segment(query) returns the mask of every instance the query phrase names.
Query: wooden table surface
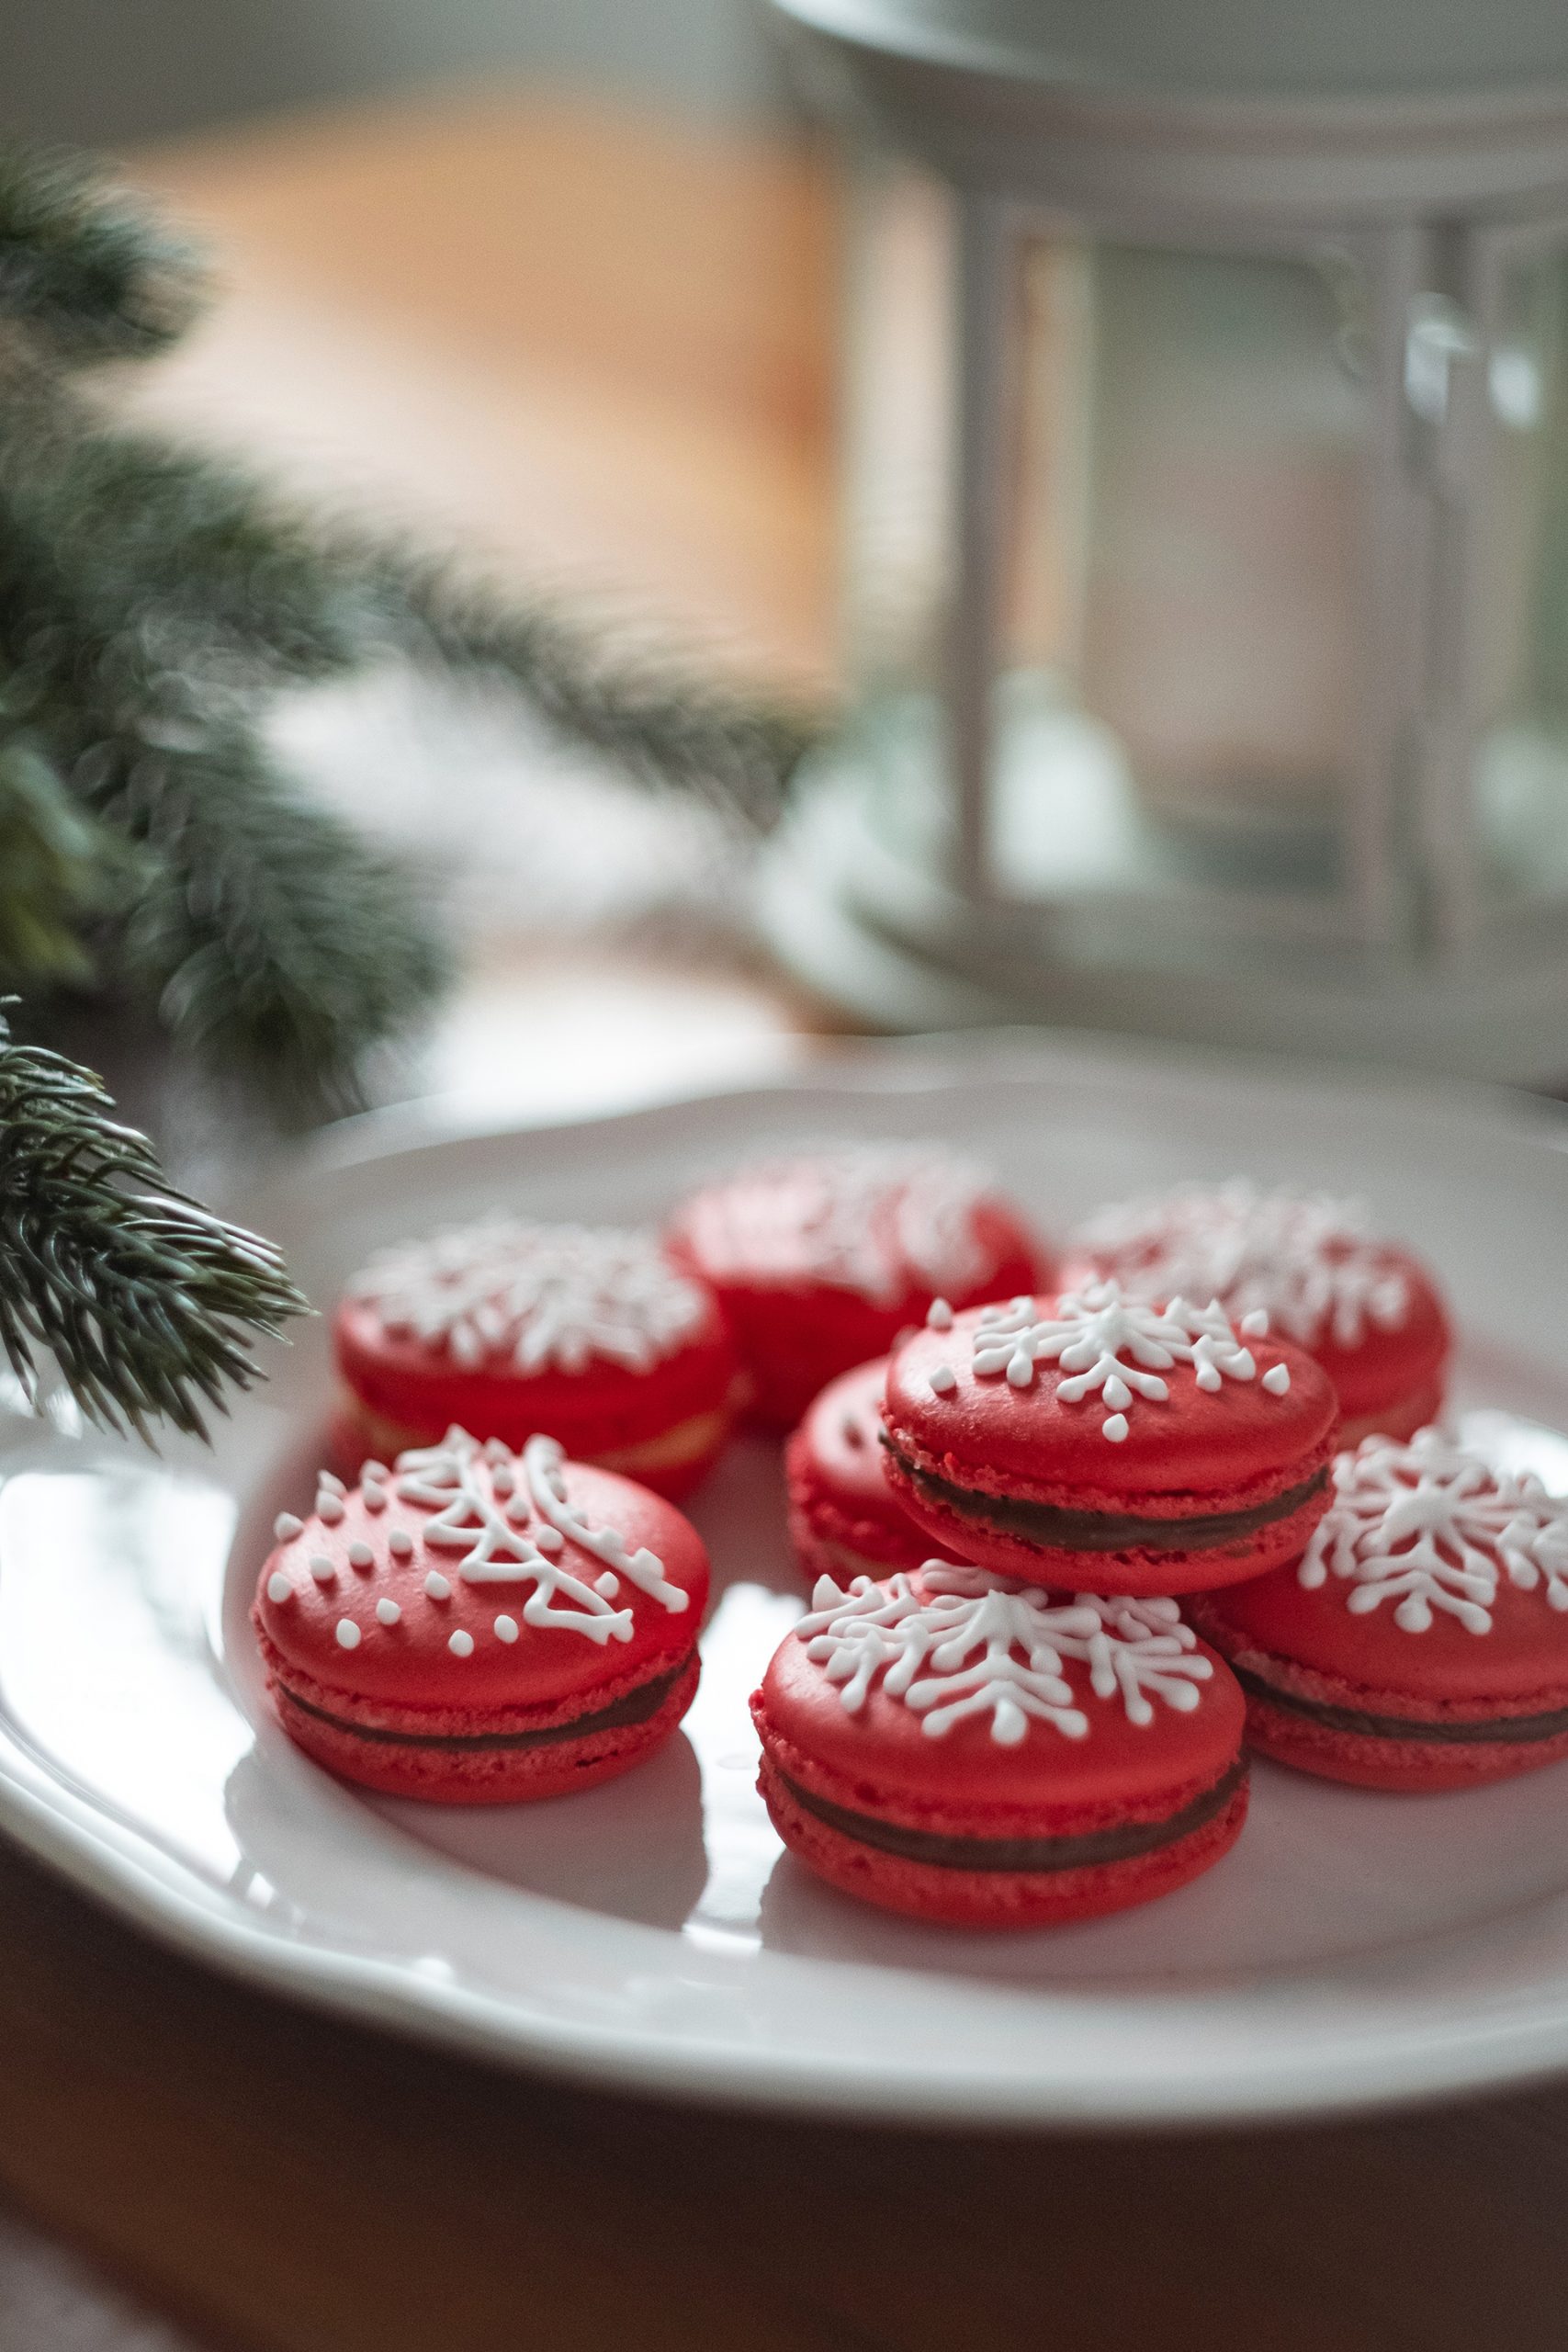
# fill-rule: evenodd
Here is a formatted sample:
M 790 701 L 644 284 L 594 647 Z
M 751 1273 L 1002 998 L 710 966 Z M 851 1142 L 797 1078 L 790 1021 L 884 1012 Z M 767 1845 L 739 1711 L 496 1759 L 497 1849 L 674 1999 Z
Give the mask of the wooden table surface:
M 0 2352 L 184 2352 L 229 2345 L 272 2352 L 910 2352 L 965 2346 L 1259 2346 L 1281 2352 L 1560 2352 L 1568 2335 L 1568 2095 L 1556 2089 L 1362 2124 L 1190 2138 L 1020 2138 L 814 2126 L 688 2111 L 499 2074 L 316 2017 L 203 1973 L 99 1913 L 18 1855 L 0 1855 Z M 162 413 L 284 460 L 304 477 L 491 543 L 499 562 L 633 592 L 740 662 L 805 684 L 831 676 L 829 350 L 834 200 L 820 164 L 520 100 L 450 104 L 261 132 L 138 164 L 224 246 L 232 300 L 146 397 Z M 663 1046 L 669 1070 L 792 1051 L 793 1012 L 762 978 L 739 971 L 674 988 Z M 579 1074 L 599 1035 L 614 1092 L 617 984 L 603 975 L 555 1013 Z M 646 1004 L 648 979 L 627 968 L 622 1002 Z

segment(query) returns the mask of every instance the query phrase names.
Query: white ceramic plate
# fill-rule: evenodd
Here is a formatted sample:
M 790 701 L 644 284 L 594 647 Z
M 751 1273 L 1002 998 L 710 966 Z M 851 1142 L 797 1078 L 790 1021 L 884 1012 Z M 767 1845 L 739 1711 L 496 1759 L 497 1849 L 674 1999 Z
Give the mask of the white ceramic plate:
M 1341 2109 L 1516 2080 L 1568 2065 L 1568 1766 L 1484 1792 L 1410 1798 L 1338 1789 L 1259 1765 L 1251 1822 L 1233 1856 L 1178 1896 L 1120 1918 L 1018 1937 L 940 1933 L 864 1911 L 815 1883 L 780 1851 L 757 1797 L 746 1694 L 800 1604 L 783 1540 L 776 1453 L 754 1442 L 734 1448 L 694 1507 L 717 1569 L 702 1693 L 681 1736 L 644 1769 L 608 1787 L 540 1806 L 468 1812 L 356 1797 L 298 1756 L 265 1716 L 244 1612 L 274 1511 L 308 1496 L 329 1375 L 320 1325 L 277 1361 L 271 1387 L 241 1406 L 212 1453 L 145 1453 L 10 1419 L 0 1501 L 0 1823 L 69 1876 L 175 1945 L 277 1990 L 506 2059 L 604 2082 L 776 2107 L 962 2120 L 1129 2123 Z M 369 1245 L 441 1216 L 506 1202 L 541 1214 L 623 1219 L 656 1215 L 694 1174 L 783 1138 L 940 1134 L 987 1153 L 1048 1227 L 1122 1190 L 1232 1170 L 1356 1192 L 1443 1269 L 1463 1329 L 1459 1398 L 1483 1442 L 1568 1487 L 1568 1122 L 1523 1102 L 1296 1081 L 1106 1051 L 964 1045 L 857 1055 L 828 1077 L 544 1131 L 435 1137 L 403 1120 L 361 1122 L 254 1206 L 322 1300 Z

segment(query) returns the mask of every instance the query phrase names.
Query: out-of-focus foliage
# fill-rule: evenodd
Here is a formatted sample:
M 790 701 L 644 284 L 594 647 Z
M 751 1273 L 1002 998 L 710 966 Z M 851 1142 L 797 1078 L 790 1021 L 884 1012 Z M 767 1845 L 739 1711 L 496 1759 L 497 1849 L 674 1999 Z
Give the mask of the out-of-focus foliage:
M 174 1036 L 216 1069 L 247 1079 L 296 1116 L 353 1104 L 368 1052 L 414 1023 L 445 983 L 449 957 L 418 882 L 299 792 L 269 761 L 260 725 L 266 698 L 286 685 L 339 675 L 388 654 L 508 682 L 558 733 L 608 753 L 646 784 L 709 795 L 761 823 L 774 815 L 808 736 L 796 717 L 714 691 L 665 664 L 629 662 L 552 605 L 520 606 L 413 548 L 318 521 L 235 467 L 117 424 L 111 385 L 83 379 L 86 363 L 155 353 L 198 309 L 201 283 L 189 255 L 129 198 L 76 164 L 0 150 L 0 978 L 13 984 L 116 978 L 147 992 Z

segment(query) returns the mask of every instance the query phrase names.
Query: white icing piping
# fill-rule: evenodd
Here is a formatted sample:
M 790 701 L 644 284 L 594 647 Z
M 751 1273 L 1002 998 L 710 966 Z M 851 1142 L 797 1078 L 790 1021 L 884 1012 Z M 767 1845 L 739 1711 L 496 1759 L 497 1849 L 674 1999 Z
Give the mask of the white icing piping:
M 1174 1295 L 1220 1297 L 1236 1320 L 1262 1311 L 1292 1339 L 1310 1347 L 1328 1330 L 1341 1347 L 1359 1346 L 1370 1329 L 1396 1330 L 1409 1318 L 1413 1290 L 1406 1272 L 1371 1232 L 1361 1204 L 1324 1195 L 1296 1195 L 1282 1190 L 1267 1192 L 1239 1177 L 1216 1186 L 1184 1185 L 1165 1195 L 1142 1197 L 1102 1209 L 1074 1236 L 1075 1246 L 1091 1254 L 1128 1295 L 1156 1304 Z
M 746 1169 L 706 1197 L 705 1209 L 723 1232 L 723 1254 L 735 1267 L 807 1269 L 818 1281 L 889 1306 L 915 1282 L 937 1291 L 971 1291 L 989 1274 L 994 1260 L 976 1238 L 974 1212 L 996 1189 L 987 1169 L 927 1144 L 868 1144 Z
M 1517 1589 L 1540 1590 L 1551 1610 L 1568 1611 L 1568 1500 L 1551 1498 L 1534 1476 L 1494 1472 L 1482 1459 L 1455 1446 L 1436 1429 L 1424 1429 L 1406 1445 L 1372 1436 L 1334 1464 L 1335 1499 L 1315 1530 L 1297 1573 L 1306 1589 L 1321 1588 L 1331 1575 L 1348 1581 L 1346 1605 L 1353 1614 L 1368 1613 L 1392 1600 L 1393 1622 L 1405 1633 L 1426 1634 L 1439 1612 L 1452 1616 L 1473 1635 L 1492 1631 L 1492 1611 L 1503 1574 Z
M 1092 1693 L 1102 1702 L 1120 1698 L 1127 1720 L 1141 1728 L 1154 1721 L 1154 1698 L 1181 1713 L 1200 1704 L 1199 1684 L 1213 1671 L 1171 1601 L 1077 1596 L 1070 1605 L 1053 1603 L 1043 1591 L 1004 1589 L 979 1572 L 932 1561 L 920 1571 L 922 1591 L 903 1572 L 880 1584 L 863 1575 L 845 1592 L 826 1576 L 814 1588 L 811 1610 L 795 1629 L 813 1661 L 821 1664 L 849 1713 L 860 1712 L 879 1676 L 884 1691 L 921 1716 L 924 1734 L 937 1738 L 969 1715 L 989 1715 L 992 1740 L 1013 1747 L 1026 1738 L 1031 1720 L 1043 1721 L 1066 1738 L 1086 1737 L 1091 1725 L 1060 1668 L 1068 1658 L 1088 1663 Z
M 529 1495 L 535 1508 L 558 1535 L 598 1556 L 615 1575 L 624 1576 L 673 1613 L 684 1612 L 690 1603 L 686 1591 L 666 1579 L 661 1560 L 646 1546 L 628 1554 L 624 1539 L 614 1530 L 591 1527 L 571 1506 L 566 1495 L 563 1474 L 566 1456 L 558 1441 L 537 1434 L 527 1441 L 522 1457 Z
M 459 1367 L 502 1359 L 525 1376 L 551 1368 L 579 1374 L 591 1360 L 611 1362 L 640 1373 L 676 1351 L 703 1318 L 707 1305 L 702 1291 L 672 1265 L 654 1235 L 496 1217 L 394 1246 L 377 1254 L 348 1286 L 348 1295 L 373 1306 L 387 1331 L 446 1348 Z
M 1217 1392 L 1225 1377 L 1245 1383 L 1256 1377 L 1256 1363 L 1217 1302 L 1198 1309 L 1179 1297 L 1161 1309 L 1126 1298 L 1115 1283 L 1099 1283 L 1048 1303 L 1053 1311 L 1040 1317 L 1034 1298 L 1025 1295 L 984 1310 L 972 1334 L 973 1366 L 977 1377 L 1005 1374 L 1010 1385 L 1021 1390 L 1032 1385 L 1038 1362 L 1057 1362 L 1065 1374 L 1055 1392 L 1068 1405 L 1098 1393 L 1108 1409 L 1101 1431 L 1112 1442 L 1123 1442 L 1130 1431 L 1128 1415 L 1136 1399 L 1167 1401 L 1170 1387 L 1161 1375 L 1179 1363 L 1191 1364 L 1199 1388 Z M 1278 1365 L 1262 1382 L 1272 1396 L 1289 1389 L 1289 1369 Z

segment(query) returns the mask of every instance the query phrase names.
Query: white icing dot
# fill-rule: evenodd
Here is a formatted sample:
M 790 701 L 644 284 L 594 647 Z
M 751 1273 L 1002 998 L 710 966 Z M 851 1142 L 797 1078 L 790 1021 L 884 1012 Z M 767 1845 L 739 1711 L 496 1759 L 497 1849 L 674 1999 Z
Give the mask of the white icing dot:
M 929 1376 L 929 1384 L 933 1393 L 939 1396 L 946 1396 L 952 1394 L 957 1386 L 956 1375 L 951 1366 L 944 1363 L 933 1367 Z
M 335 1566 L 331 1557 L 323 1554 L 315 1554 L 309 1556 L 308 1566 L 312 1577 L 318 1583 L 324 1583 L 332 1580 L 335 1574 Z
M 1129 1421 L 1124 1414 L 1117 1413 L 1108 1418 L 1102 1425 L 1104 1437 L 1114 1442 L 1120 1442 L 1125 1440 L 1129 1433 Z
M 449 1580 L 438 1571 L 433 1569 L 426 1574 L 423 1584 L 424 1592 L 433 1600 L 444 1600 L 449 1597 L 452 1589 Z
M 411 1556 L 414 1548 L 412 1535 L 404 1528 L 395 1528 L 388 1537 L 389 1550 L 394 1557 L 405 1559 Z
M 558 1554 L 564 1548 L 564 1538 L 558 1529 L 545 1525 L 539 1529 L 534 1540 L 540 1552 L 551 1555 Z
M 1258 1308 L 1243 1315 L 1239 1324 L 1239 1329 L 1243 1335 L 1249 1338 L 1262 1338 L 1268 1336 L 1269 1326 L 1269 1316 L 1266 1309 Z
M 383 1482 L 390 1476 L 388 1465 L 377 1459 L 367 1458 L 360 1466 L 359 1477 L 362 1484 L 367 1482 Z
M 346 1491 L 344 1481 L 329 1470 L 323 1469 L 319 1471 L 317 1483 L 319 1490 L 331 1493 L 342 1497 Z
M 1279 1363 L 1262 1375 L 1262 1386 L 1271 1394 L 1282 1396 L 1289 1390 L 1291 1384 L 1290 1369 L 1283 1363 Z
M 389 1498 L 384 1487 L 369 1483 L 362 1489 L 362 1500 L 367 1511 L 378 1515 L 387 1508 Z
M 498 1638 L 507 1644 L 514 1643 L 519 1637 L 519 1625 L 511 1615 L 502 1614 L 495 1617 L 493 1629 Z
M 352 1650 L 359 1645 L 362 1636 L 360 1628 L 352 1619 L 343 1618 L 336 1622 L 335 1637 L 340 1646 Z
M 1028 1352 L 1015 1351 L 1010 1355 L 1006 1368 L 1006 1376 L 1010 1385 L 1020 1389 L 1026 1388 L 1032 1384 L 1033 1376 L 1033 1359 Z
M 1206 1392 L 1211 1393 L 1220 1390 L 1223 1385 L 1223 1377 L 1217 1366 L 1204 1361 L 1197 1365 L 1194 1375 L 1197 1386 Z
M 274 1603 L 282 1603 L 293 1596 L 294 1588 L 289 1578 L 281 1572 L 274 1572 L 269 1577 L 266 1589 L 268 1597 Z
M 946 1299 L 939 1296 L 933 1299 L 927 1312 L 926 1322 L 929 1328 L 941 1330 L 950 1329 L 953 1322 L 953 1309 Z
M 342 1521 L 344 1515 L 344 1505 L 341 1497 L 332 1491 L 322 1491 L 317 1495 L 315 1506 L 316 1514 L 323 1523 L 330 1525 L 335 1524 Z
M 620 1588 L 619 1577 L 612 1571 L 606 1570 L 594 1580 L 594 1589 L 606 1599 L 613 1598 L 618 1594 Z
M 292 1513 L 285 1511 L 278 1514 L 274 1522 L 274 1535 L 278 1542 L 291 1541 L 302 1532 L 303 1522 Z
M 515 1527 L 527 1523 L 530 1514 L 530 1506 L 526 1495 L 521 1492 L 513 1492 L 505 1501 L 504 1513 L 508 1521 Z
M 377 1600 L 375 1613 L 379 1623 L 389 1626 L 399 1623 L 401 1614 L 400 1606 L 396 1600 L 384 1597 Z
M 452 1654 L 460 1657 L 466 1657 L 471 1655 L 475 1646 L 472 1635 L 459 1627 L 449 1635 L 447 1646 Z
M 367 1569 L 374 1566 L 375 1555 L 371 1546 L 362 1540 L 355 1540 L 349 1545 L 348 1557 L 351 1565 L 357 1569 Z
M 492 1468 L 491 1480 L 493 1494 L 503 1500 L 513 1496 L 515 1486 L 514 1474 L 509 1463 L 495 1463 Z

